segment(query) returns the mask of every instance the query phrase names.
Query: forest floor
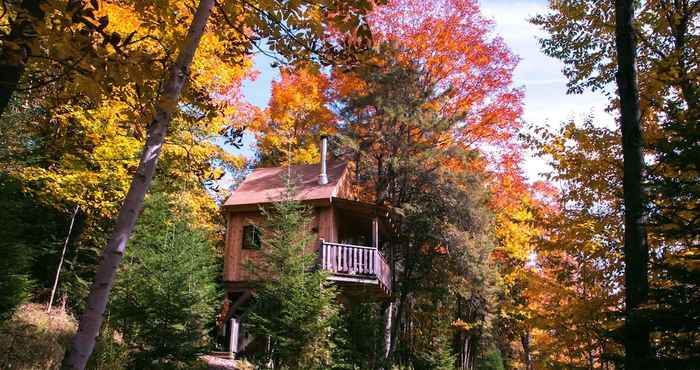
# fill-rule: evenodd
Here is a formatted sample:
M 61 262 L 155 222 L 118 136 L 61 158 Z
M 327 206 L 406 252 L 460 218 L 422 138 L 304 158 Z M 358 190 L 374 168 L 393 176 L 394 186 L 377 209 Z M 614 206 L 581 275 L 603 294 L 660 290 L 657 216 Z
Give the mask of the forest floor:
M 65 348 L 76 331 L 77 322 L 71 315 L 60 309 L 53 310 L 51 314 L 47 314 L 45 305 L 33 304 L 25 304 L 18 309 L 11 319 L 5 321 L 0 327 L 0 369 L 43 370 L 57 368 L 65 352 Z M 238 361 L 226 358 L 221 354 L 201 356 L 206 365 L 208 370 L 248 370 L 253 368 L 244 361 Z
M 55 310 L 49 315 L 46 311 L 46 306 L 37 304 L 25 304 L 18 308 L 12 318 L 4 322 L 0 326 L 0 369 L 40 370 L 57 368 L 65 352 L 65 348 L 76 331 L 77 323 L 75 319 L 64 311 L 59 309 Z

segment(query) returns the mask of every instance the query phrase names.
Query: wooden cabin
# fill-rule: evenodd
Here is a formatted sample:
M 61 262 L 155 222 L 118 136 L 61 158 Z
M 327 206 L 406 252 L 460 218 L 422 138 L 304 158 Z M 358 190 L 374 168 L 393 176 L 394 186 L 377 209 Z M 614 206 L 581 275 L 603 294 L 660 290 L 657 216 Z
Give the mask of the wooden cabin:
M 282 199 L 287 191 L 285 176 L 289 173 L 296 182 L 296 199 L 312 208 L 314 218 L 309 232 L 314 234 L 313 242 L 306 249 L 318 255 L 318 267 L 330 272 L 329 279 L 338 285 L 341 299 L 348 301 L 363 299 L 383 300 L 388 298 L 391 292 L 392 273 L 386 259 L 382 252 L 380 236 L 386 231 L 385 223 L 386 209 L 357 200 L 353 193 L 351 164 L 347 162 L 334 162 L 327 164 L 322 158 L 321 164 L 284 167 L 260 168 L 252 171 L 225 202 L 223 209 L 227 224 L 224 264 L 224 278 L 228 291 L 222 320 L 229 352 L 242 352 L 251 341 L 241 328 L 245 325 L 245 312 L 255 284 L 254 278 L 245 266 L 259 258 L 265 236 L 264 219 L 260 209 Z M 322 145 L 322 157 L 325 158 L 325 145 Z

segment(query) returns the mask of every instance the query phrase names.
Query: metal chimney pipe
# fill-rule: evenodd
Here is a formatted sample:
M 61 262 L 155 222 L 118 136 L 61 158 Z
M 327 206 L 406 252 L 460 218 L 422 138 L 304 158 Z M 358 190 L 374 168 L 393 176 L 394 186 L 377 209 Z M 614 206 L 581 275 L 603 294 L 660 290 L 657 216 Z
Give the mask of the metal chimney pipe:
M 327 136 L 321 136 L 321 160 L 320 158 L 321 171 L 318 182 L 320 185 L 324 185 L 328 183 L 327 168 L 326 169 L 327 147 Z

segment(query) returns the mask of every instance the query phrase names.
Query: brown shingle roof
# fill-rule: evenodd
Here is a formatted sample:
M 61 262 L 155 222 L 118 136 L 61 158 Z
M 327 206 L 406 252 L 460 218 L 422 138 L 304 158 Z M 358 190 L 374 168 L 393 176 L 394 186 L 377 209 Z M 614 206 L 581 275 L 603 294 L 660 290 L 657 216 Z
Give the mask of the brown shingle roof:
M 288 167 L 272 167 L 268 168 L 260 168 L 253 170 L 225 202 L 224 207 L 247 206 L 272 202 L 281 200 L 286 191 L 286 185 L 284 179 L 287 173 Z M 336 162 L 327 164 L 328 184 L 321 186 L 318 182 L 320 171 L 320 164 L 291 166 L 292 179 L 297 180 L 296 193 L 295 198 L 300 201 L 329 200 L 338 195 L 340 185 L 344 180 L 348 166 L 347 162 Z

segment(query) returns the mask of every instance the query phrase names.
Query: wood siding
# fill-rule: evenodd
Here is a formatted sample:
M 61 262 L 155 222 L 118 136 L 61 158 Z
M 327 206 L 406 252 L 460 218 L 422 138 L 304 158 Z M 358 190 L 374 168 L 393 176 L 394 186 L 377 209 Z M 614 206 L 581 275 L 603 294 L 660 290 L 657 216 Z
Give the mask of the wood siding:
M 247 273 L 244 267 L 244 261 L 256 257 L 257 251 L 251 250 L 242 250 L 243 230 L 244 225 L 253 224 L 260 225 L 263 220 L 263 218 L 259 212 L 243 212 L 241 213 L 230 213 L 228 216 L 228 224 L 226 248 L 224 266 L 224 281 L 238 281 L 245 280 Z
M 318 230 L 318 237 L 329 242 L 337 242 L 338 234 L 337 236 L 336 216 L 333 207 L 325 207 L 323 208 L 317 208 Z
M 251 211 L 249 212 L 232 212 L 227 215 L 227 225 L 226 242 L 224 258 L 224 281 L 233 282 L 242 282 L 249 281 L 253 278 L 245 267 L 249 260 L 255 263 L 256 260 L 260 258 L 260 252 L 256 250 L 248 250 L 242 249 L 243 239 L 243 229 L 245 225 L 254 224 L 262 228 L 262 235 L 263 243 L 266 236 L 265 226 L 265 220 L 259 211 Z M 335 218 L 331 207 L 324 207 L 314 209 L 314 219 L 311 224 L 309 232 L 314 234 L 319 233 L 313 238 L 313 242 L 307 247 L 307 251 L 312 252 L 316 252 L 319 247 L 318 238 L 336 238 Z

